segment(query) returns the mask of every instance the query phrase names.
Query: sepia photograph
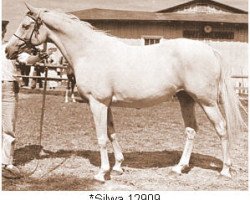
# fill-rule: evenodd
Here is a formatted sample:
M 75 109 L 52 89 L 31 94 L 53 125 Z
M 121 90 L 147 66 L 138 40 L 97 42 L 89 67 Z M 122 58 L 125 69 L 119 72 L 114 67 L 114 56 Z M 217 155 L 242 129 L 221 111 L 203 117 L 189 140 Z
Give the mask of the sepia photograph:
M 242 0 L 69 0 L 2 0 L 2 21 L 1 110 L 2 140 L 1 144 L 2 176 L 1 174 L 2 193 L 9 191 L 94 191 L 87 198 L 101 200 L 117 199 L 134 200 L 156 200 L 165 199 L 159 191 L 165 192 L 178 191 L 230 191 L 245 192 L 249 191 L 248 156 L 248 0 Z M 110 192 L 131 192 L 123 196 L 108 196 Z M 138 194 L 132 193 L 136 191 L 146 191 Z

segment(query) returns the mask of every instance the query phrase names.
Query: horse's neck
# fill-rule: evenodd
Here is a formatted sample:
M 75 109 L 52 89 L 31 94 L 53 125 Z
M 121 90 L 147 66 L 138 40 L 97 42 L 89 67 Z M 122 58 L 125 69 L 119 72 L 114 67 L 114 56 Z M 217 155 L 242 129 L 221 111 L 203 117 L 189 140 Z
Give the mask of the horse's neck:
M 59 38 L 53 34 L 50 34 L 49 41 L 49 42 L 53 42 L 57 47 L 60 51 L 66 60 L 71 64 L 71 59 L 67 52 L 67 51 L 63 44 Z
M 49 36 L 50 40 L 52 40 L 60 50 L 63 55 L 69 63 L 73 67 L 77 61 L 82 57 L 87 54 L 88 54 L 88 51 L 94 48 L 98 49 L 97 45 L 100 45 L 100 49 L 104 47 L 104 43 L 110 39 L 111 38 L 103 33 L 101 33 L 97 32 L 91 29 L 91 27 L 86 26 L 79 23 L 77 28 L 75 27 L 75 31 L 71 31 L 74 29 L 72 27 L 68 25 L 70 27 L 64 27 L 63 29 L 59 30 L 49 30 L 50 32 Z M 72 26 L 77 26 L 76 25 L 76 24 L 72 24 Z

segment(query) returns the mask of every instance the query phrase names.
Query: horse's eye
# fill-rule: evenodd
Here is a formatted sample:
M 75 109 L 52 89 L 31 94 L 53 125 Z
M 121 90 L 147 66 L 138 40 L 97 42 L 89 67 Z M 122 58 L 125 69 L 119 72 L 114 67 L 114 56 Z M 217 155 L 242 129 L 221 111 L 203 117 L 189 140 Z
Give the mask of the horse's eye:
M 24 24 L 23 23 L 22 28 L 26 30 L 29 29 L 29 25 Z

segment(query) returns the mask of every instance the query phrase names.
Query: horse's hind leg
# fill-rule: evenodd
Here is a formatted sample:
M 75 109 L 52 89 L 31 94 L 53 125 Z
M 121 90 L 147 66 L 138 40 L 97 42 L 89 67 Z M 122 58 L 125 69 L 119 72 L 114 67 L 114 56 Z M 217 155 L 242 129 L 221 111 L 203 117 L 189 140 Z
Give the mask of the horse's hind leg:
M 123 172 L 122 168 L 121 167 L 122 162 L 124 159 L 122 152 L 122 150 L 119 144 L 116 136 L 114 127 L 113 118 L 112 112 L 110 106 L 108 109 L 108 113 L 107 126 L 108 124 L 107 130 L 109 139 L 111 142 L 113 147 L 115 158 L 115 164 L 112 170 L 118 174 L 122 174 Z
M 75 76 L 73 74 L 70 79 L 71 85 L 71 96 L 72 102 L 76 103 L 74 102 L 76 102 L 75 98 L 74 91 L 76 84 Z
M 68 103 L 68 99 L 69 87 L 69 80 L 67 80 L 67 83 L 65 95 L 65 103 Z
M 214 103 L 214 104 L 207 106 L 209 105 L 205 105 L 201 104 L 201 105 L 207 116 L 212 123 L 215 128 L 217 133 L 220 138 L 222 147 L 223 157 L 223 167 L 221 172 L 221 175 L 231 178 L 230 169 L 231 166 L 230 151 L 228 136 L 226 129 L 226 124 L 225 120 L 222 115 L 220 111 L 217 103 Z
M 76 84 L 75 83 L 71 83 L 71 96 L 72 102 L 76 103 L 74 102 L 76 102 L 74 92 L 75 86 Z
M 189 166 L 189 163 L 193 147 L 193 141 L 196 134 L 197 129 L 197 125 L 195 117 L 195 102 L 192 97 L 187 94 L 186 92 L 182 91 L 176 94 L 180 103 L 182 116 L 184 121 L 185 127 L 185 132 L 187 135 L 186 143 L 180 160 L 178 164 L 172 168 L 172 171 L 177 172 L 175 173 L 181 174 L 183 170 L 184 169 Z

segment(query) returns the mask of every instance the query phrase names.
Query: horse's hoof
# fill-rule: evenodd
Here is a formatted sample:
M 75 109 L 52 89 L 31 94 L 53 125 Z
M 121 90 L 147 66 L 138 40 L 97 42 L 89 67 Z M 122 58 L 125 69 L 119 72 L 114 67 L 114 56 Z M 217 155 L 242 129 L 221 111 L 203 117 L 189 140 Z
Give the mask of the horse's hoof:
M 94 179 L 99 182 L 101 183 L 105 183 L 106 180 L 111 180 L 110 172 L 109 171 L 105 173 L 102 172 L 94 176 Z
M 100 175 L 98 174 L 94 176 L 94 180 L 100 183 L 105 183 L 105 179 L 103 175 Z
M 50 154 L 48 153 L 47 153 L 42 149 L 39 154 L 40 157 L 44 156 L 48 156 Z
M 184 173 L 178 173 L 172 170 L 167 174 L 171 177 L 177 177 L 182 175 Z
M 221 170 L 219 178 L 220 177 L 221 178 L 232 179 L 232 176 L 230 172 L 226 172 L 222 171 Z
M 124 170 L 122 169 L 117 170 L 119 169 L 114 169 L 111 171 L 111 175 L 115 176 L 119 176 L 123 174 L 124 172 Z
M 171 171 L 177 174 L 182 174 L 182 167 L 177 165 L 171 168 L 173 169 Z

